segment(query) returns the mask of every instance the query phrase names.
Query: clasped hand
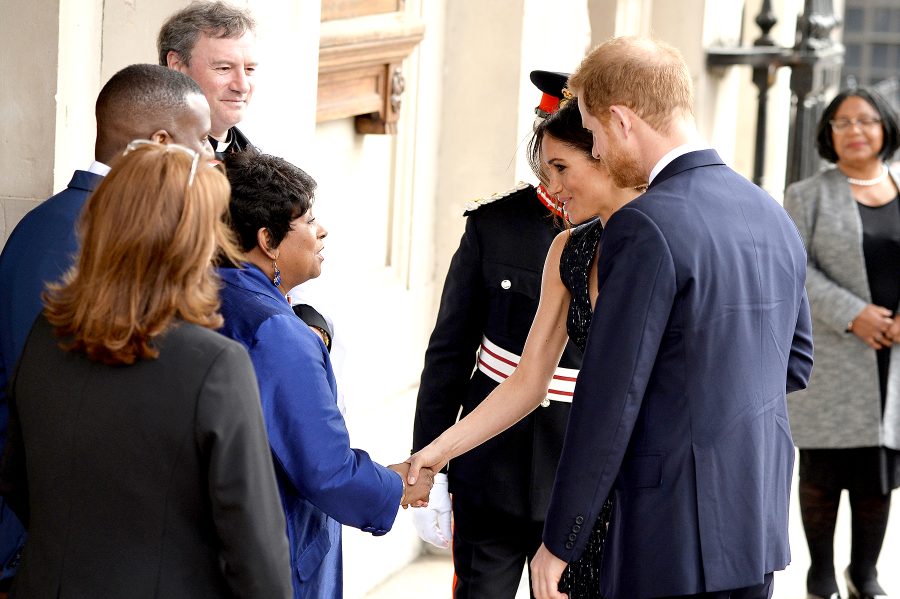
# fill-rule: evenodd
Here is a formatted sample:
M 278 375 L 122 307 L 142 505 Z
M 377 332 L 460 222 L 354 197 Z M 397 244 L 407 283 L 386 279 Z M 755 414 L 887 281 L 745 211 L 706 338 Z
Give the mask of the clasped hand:
M 428 500 L 434 479 L 434 472 L 429 468 L 424 468 L 419 471 L 416 479 L 413 483 L 408 482 L 409 463 L 404 462 L 402 463 L 389 465 L 388 468 L 398 473 L 404 483 L 404 491 L 399 505 L 405 509 L 411 505 L 414 507 L 424 507 L 428 505 Z
M 892 318 L 891 311 L 886 308 L 872 304 L 869 304 L 855 317 L 851 324 L 851 332 L 872 349 L 878 350 L 890 346 L 894 343 L 900 342 L 900 315 Z

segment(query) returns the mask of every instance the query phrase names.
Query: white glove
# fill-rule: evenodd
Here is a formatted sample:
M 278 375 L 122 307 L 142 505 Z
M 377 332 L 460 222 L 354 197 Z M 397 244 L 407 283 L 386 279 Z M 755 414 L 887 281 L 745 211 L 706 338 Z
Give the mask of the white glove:
M 446 474 L 439 473 L 434 476 L 433 486 L 430 492 L 427 507 L 417 508 L 412 508 L 412 517 L 417 533 L 422 540 L 441 548 L 447 548 L 452 537 L 451 526 L 451 501 L 448 486 L 448 479 Z

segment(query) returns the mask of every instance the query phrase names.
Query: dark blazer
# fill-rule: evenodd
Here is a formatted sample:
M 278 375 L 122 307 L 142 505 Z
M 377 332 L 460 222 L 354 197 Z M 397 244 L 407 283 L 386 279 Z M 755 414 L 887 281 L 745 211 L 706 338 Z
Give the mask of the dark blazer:
M 418 394 L 413 437 L 413 451 L 418 451 L 455 422 L 462 408 L 462 417 L 469 413 L 499 384 L 476 368 L 476 353 L 483 337 L 520 356 L 539 302 L 542 270 L 550 244 L 559 230 L 550 213 L 538 199 L 534 186 L 526 185 L 505 197 L 467 212 L 468 221 L 459 246 L 452 259 L 444 285 L 437 321 L 428 346 Z M 450 490 L 458 497 L 476 505 L 536 521 L 544 519 L 571 404 L 554 401 L 548 407 L 540 407 L 510 429 L 452 461 L 449 468 Z M 563 354 L 560 366 L 578 369 L 582 353 L 570 343 Z
M 126 598 L 291 597 L 290 566 L 285 528 L 251 362 L 241 346 L 212 331 L 183 322 L 158 339 L 159 359 L 112 367 L 89 360 L 83 352 L 62 351 L 49 323 L 41 316 L 30 335 L 11 385 L 9 438 L 0 473 L 1 489 L 30 531 L 12 595 L 31 598 L 82 597 Z
M 215 158 L 222 161 L 225 159 L 226 154 L 238 152 L 242 152 L 252 146 L 252 143 L 236 126 L 230 128 L 229 137 L 231 137 L 231 142 L 224 152 L 215 151 Z
M 784 393 L 805 387 L 812 368 L 811 322 L 805 289 L 806 259 L 800 236 L 787 214 L 770 196 L 727 167 L 713 150 L 684 154 L 664 168 L 645 194 L 612 215 L 604 232 L 599 267 L 600 302 L 593 318 L 543 539 L 551 552 L 568 562 L 581 555 L 594 520 L 611 490 L 615 497 L 601 574 L 602 592 L 610 599 L 626 599 L 693 594 L 761 584 L 766 573 L 782 569 L 789 563 L 788 504 L 794 455 Z
M 0 256 L 0 448 L 5 441 L 8 413 L 6 402 L 7 385 L 33 323 L 42 309 L 41 294 L 47 282 L 57 281 L 72 264 L 72 258 L 77 250 L 76 224 L 84 204 L 91 191 L 102 181 L 102 176 L 78 169 L 74 174 L 67 188 L 34 208 L 19 222 L 8 239 Z M 4 502 L 0 509 L 0 577 L 6 578 L 15 572 L 14 559 L 24 541 L 24 530 Z
M 48 199 L 29 212 L 16 226 L 6 243 L 0 256 L 0 347 L 0 400 L 5 397 L 6 387 L 33 323 L 42 309 L 41 294 L 47 282 L 57 281 L 72 264 L 72 259 L 78 248 L 76 224 L 86 199 L 103 178 L 93 173 L 79 170 L 75 172 L 66 190 Z M 5 408 L 0 425 L 0 435 L 5 429 Z

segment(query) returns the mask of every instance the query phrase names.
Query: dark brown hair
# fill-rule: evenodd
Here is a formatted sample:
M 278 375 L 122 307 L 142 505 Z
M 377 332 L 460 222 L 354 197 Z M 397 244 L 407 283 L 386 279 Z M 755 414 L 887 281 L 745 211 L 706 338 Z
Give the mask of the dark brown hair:
M 536 125 L 532 136 L 528 143 L 527 150 L 528 161 L 534 174 L 543 182 L 546 178 L 543 172 L 542 149 L 543 138 L 547 135 L 576 150 L 580 151 L 590 159 L 594 159 L 592 154 L 593 138 L 591 132 L 583 127 L 577 99 L 571 99 L 557 111 Z

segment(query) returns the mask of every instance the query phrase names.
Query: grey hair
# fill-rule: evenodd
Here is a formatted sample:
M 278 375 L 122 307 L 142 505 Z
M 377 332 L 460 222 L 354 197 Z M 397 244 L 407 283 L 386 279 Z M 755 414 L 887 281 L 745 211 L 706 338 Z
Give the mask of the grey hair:
M 201 33 L 213 38 L 239 38 L 248 31 L 255 32 L 256 24 L 249 11 L 234 7 L 224 2 L 217 0 L 212 2 L 206 1 L 196 1 L 169 17 L 160 30 L 157 41 L 159 64 L 167 67 L 167 57 L 170 51 L 176 52 L 184 63 L 189 66 L 193 49 Z

